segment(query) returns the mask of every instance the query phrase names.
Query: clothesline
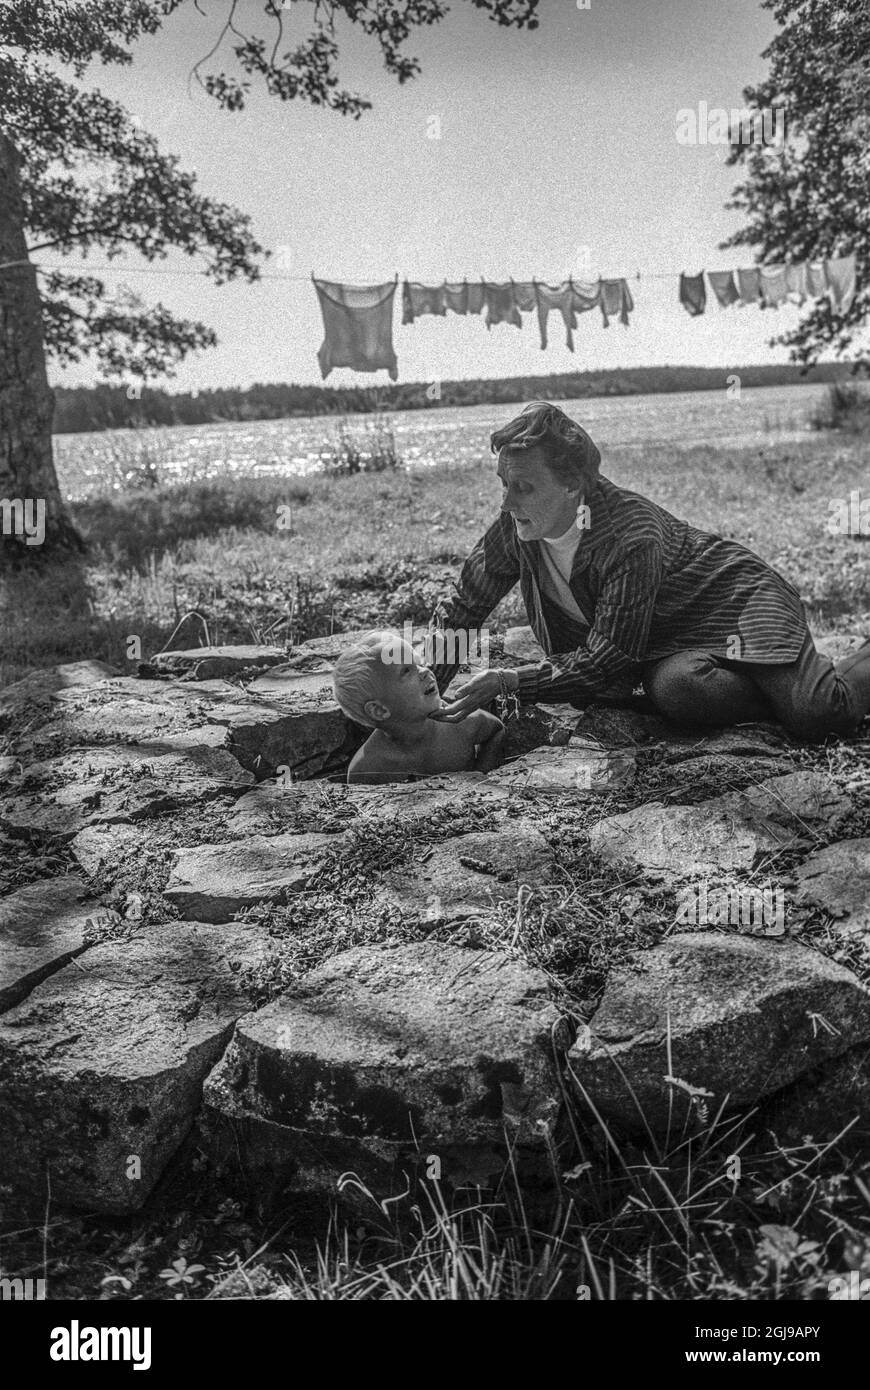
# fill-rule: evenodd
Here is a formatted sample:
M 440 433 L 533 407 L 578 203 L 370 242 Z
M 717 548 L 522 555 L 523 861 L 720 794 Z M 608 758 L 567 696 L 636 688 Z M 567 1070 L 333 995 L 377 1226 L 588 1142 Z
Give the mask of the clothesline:
M 205 270 L 160 268 L 156 267 L 134 267 L 107 263 L 49 264 L 27 261 L 0 263 L 0 271 L 21 266 L 31 266 L 39 272 L 66 271 L 79 274 L 95 271 L 122 274 L 142 274 L 178 277 L 205 277 L 209 274 Z M 600 277 L 606 279 L 680 279 L 680 272 L 661 272 L 637 270 L 629 275 Z M 259 279 L 278 280 L 301 283 L 311 283 L 312 274 L 304 275 L 265 272 Z M 396 273 L 399 280 L 414 280 L 413 275 Z M 341 283 L 352 283 L 356 287 L 363 287 L 353 282 L 344 281 Z M 478 281 L 486 276 L 472 277 Z M 578 282 L 583 277 L 577 276 Z
M 627 278 L 575 280 L 571 276 L 555 285 L 536 279 L 528 281 L 443 280 L 436 285 L 404 280 L 401 293 L 402 325 L 409 325 L 422 316 L 481 316 L 488 330 L 501 323 L 523 329 L 522 313 L 536 314 L 542 350 L 548 347 L 548 317 L 553 311 L 560 315 L 566 331 L 566 347 L 573 353 L 578 317 L 597 307 L 606 330 L 614 317 L 627 329 L 635 306 Z M 857 260 L 854 253 L 844 257 L 679 274 L 678 302 L 693 318 L 705 313 L 707 302 L 707 281 L 721 309 L 754 304 L 764 310 L 826 297 L 836 313 L 845 314 L 851 308 L 857 290 Z M 361 373 L 387 369 L 392 381 L 398 379 L 398 366 L 393 341 L 393 306 L 399 279 L 363 286 L 320 280 L 311 275 L 324 323 L 324 338 L 317 355 L 323 379 L 335 368 L 344 367 Z

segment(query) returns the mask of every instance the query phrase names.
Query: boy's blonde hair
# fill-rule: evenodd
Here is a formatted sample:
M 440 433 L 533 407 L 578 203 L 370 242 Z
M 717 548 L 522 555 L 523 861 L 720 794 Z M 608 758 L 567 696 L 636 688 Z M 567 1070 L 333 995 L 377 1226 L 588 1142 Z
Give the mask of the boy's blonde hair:
M 402 643 L 402 635 L 395 630 L 374 630 L 363 635 L 358 643 L 341 653 L 334 669 L 332 681 L 335 698 L 344 714 L 355 722 L 370 728 L 378 727 L 365 711 L 364 706 L 367 701 L 375 697 L 373 690 L 373 673 L 384 664 L 383 650 L 387 643 Z

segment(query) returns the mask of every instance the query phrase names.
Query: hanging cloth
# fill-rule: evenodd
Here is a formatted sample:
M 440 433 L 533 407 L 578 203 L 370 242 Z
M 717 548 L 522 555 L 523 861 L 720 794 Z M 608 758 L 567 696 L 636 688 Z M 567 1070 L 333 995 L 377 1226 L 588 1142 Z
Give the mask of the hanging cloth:
M 513 282 L 514 294 L 514 301 L 517 309 L 523 312 L 533 312 L 537 306 L 535 282 Z
M 576 313 L 586 312 L 601 304 L 601 281 L 593 282 L 572 282 L 572 307 Z
M 505 283 L 493 283 L 485 282 L 483 286 L 486 309 L 486 325 L 489 330 L 496 324 L 503 322 L 512 324 L 518 328 L 522 328 L 522 321 L 514 300 L 514 290 L 513 281 Z
M 852 305 L 856 291 L 856 256 L 852 254 L 844 257 L 827 260 L 826 265 L 831 303 L 836 312 L 845 314 Z
M 707 272 L 707 278 L 721 308 L 727 308 L 739 299 L 738 289 L 735 283 L 733 270 Z
M 820 297 L 828 293 L 829 286 L 826 261 L 812 261 L 807 263 L 806 268 L 808 293 L 810 297 Z
M 787 271 L 785 265 L 761 266 L 759 272 L 761 292 L 763 301 L 763 306 L 767 308 L 777 308 L 782 304 L 787 302 L 788 294 Z
M 679 283 L 679 301 L 691 316 L 698 316 L 704 313 L 706 306 L 706 290 L 704 282 L 704 275 L 703 271 L 693 277 L 681 272 Z
M 739 292 L 739 302 L 741 307 L 746 304 L 754 304 L 759 302 L 761 295 L 760 278 L 758 268 L 753 267 L 746 269 L 738 269 L 736 273 Z
M 790 301 L 801 305 L 809 296 L 809 290 L 807 272 L 807 266 L 805 262 L 786 265 L 785 271 L 787 294 Z
M 540 336 L 542 349 L 547 348 L 547 322 L 550 311 L 555 310 L 561 313 L 566 330 L 566 345 L 569 351 L 574 352 L 573 329 L 577 328 L 577 322 L 574 304 L 574 286 L 570 279 L 557 286 L 552 286 L 539 282 L 534 282 Z
M 392 340 L 393 303 L 397 279 L 390 283 L 373 286 L 353 286 L 317 280 L 312 276 L 317 293 L 324 322 L 325 337 L 317 355 L 323 379 L 336 367 L 349 367 L 356 371 L 367 372 L 386 369 L 394 382 L 398 377 L 398 367 Z
M 444 315 L 446 311 L 445 304 L 444 285 L 428 287 L 416 282 L 410 282 L 406 280 L 403 284 L 402 297 L 403 308 L 402 321 L 403 325 L 413 323 L 414 318 L 426 314 Z
M 603 325 L 606 329 L 609 325 L 609 317 L 618 316 L 624 326 L 629 326 L 629 314 L 635 307 L 626 279 L 600 280 L 600 306 L 602 311 Z
M 481 280 L 474 282 L 469 282 L 468 287 L 468 314 L 481 314 L 484 309 L 486 301 L 485 294 L 485 283 Z
M 466 279 L 462 282 L 444 283 L 443 290 L 445 308 L 461 315 L 481 313 L 483 306 L 483 285 L 479 282 L 470 284 Z
M 443 288 L 445 308 L 450 310 L 460 315 L 465 315 L 468 311 L 468 284 L 467 280 L 460 283 L 453 283 L 445 282 Z

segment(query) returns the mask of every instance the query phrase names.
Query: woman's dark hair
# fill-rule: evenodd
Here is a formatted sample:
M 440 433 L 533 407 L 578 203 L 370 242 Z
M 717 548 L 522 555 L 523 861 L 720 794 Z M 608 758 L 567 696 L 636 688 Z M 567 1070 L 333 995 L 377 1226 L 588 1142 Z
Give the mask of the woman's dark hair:
M 601 455 L 597 447 L 586 431 L 557 406 L 544 401 L 535 401 L 526 406 L 520 414 L 503 427 L 493 432 L 490 441 L 492 453 L 497 454 L 504 450 L 509 454 L 539 448 L 546 455 L 546 464 L 563 485 L 571 488 L 591 483 L 599 472 Z

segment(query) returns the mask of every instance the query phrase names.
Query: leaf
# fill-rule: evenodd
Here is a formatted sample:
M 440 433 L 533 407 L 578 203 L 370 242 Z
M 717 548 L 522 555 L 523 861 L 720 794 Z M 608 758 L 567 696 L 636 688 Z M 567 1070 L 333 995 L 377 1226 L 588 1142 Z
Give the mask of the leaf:
M 791 1227 L 770 1224 L 760 1226 L 759 1231 L 763 1238 L 756 1249 L 758 1257 L 783 1267 L 791 1263 L 800 1244 L 800 1238 L 797 1232 Z

